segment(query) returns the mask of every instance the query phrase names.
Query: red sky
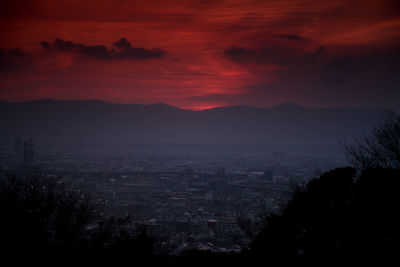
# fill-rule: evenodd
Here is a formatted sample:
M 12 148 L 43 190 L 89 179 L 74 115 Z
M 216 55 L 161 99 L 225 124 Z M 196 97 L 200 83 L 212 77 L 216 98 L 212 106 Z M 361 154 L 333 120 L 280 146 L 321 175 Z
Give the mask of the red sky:
M 16 102 L 43 98 L 66 99 L 98 99 L 113 102 L 147 104 L 161 102 L 183 108 L 202 109 L 219 106 L 238 105 L 272 106 L 284 102 L 292 102 L 308 107 L 343 106 L 367 106 L 399 109 L 400 103 L 400 2 L 396 0 L 355 1 L 351 0 L 320 1 L 312 0 L 267 0 L 259 1 L 231 0 L 194 1 L 144 0 L 140 1 L 124 0 L 67 0 L 13 1 L 2 0 L 0 4 L 0 100 Z

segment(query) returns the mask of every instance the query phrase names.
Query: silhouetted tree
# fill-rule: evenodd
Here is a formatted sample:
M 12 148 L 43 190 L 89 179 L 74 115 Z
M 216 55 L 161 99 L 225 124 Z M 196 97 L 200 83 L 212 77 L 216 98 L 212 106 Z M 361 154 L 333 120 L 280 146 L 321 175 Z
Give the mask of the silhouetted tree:
M 396 260 L 400 252 L 400 197 L 398 190 L 400 183 L 400 170 L 388 169 L 372 169 L 364 171 L 357 179 L 355 178 L 356 170 L 352 168 L 341 168 L 325 173 L 318 179 L 311 180 L 303 190 L 298 190 L 282 214 L 268 217 L 266 225 L 254 240 L 251 247 L 254 254 L 271 261 L 281 261 L 290 260 L 295 262 L 316 263 L 325 263 L 350 259 L 355 261 L 382 260 Z
M 386 260 L 396 260 L 399 264 L 400 246 L 400 196 L 399 192 L 400 184 L 400 169 L 370 169 L 363 172 L 357 180 L 355 184 L 352 201 L 347 218 L 348 223 L 342 239 L 339 245 L 338 254 L 343 258 L 347 258 L 351 257 L 361 259 L 378 259 L 382 262 Z
M 236 222 L 239 227 L 249 239 L 254 239 L 255 237 L 264 225 L 266 214 L 266 212 L 259 214 L 258 215 L 259 218 L 251 218 L 243 216 L 239 216 L 236 218 Z
M 131 230 L 126 226 L 131 225 L 130 217 L 122 217 L 120 218 L 111 218 L 99 224 L 99 226 L 92 237 L 93 244 L 102 245 L 101 249 L 104 253 L 105 256 L 122 258 L 131 257 L 134 255 L 138 258 L 146 258 L 153 256 L 153 249 L 154 242 L 145 225 L 137 225 L 135 230 Z
M 99 220 L 95 215 L 94 208 L 90 203 L 88 198 L 81 193 L 67 190 L 53 179 L 48 179 L 41 176 L 29 174 L 22 177 L 13 176 L 0 183 L 0 251 L 11 255 L 18 254 L 27 254 L 39 257 L 53 258 L 62 255 L 72 257 L 83 256 L 87 258 L 92 255 L 96 258 L 111 258 L 115 256 L 124 257 L 135 255 L 142 258 L 152 256 L 153 248 L 153 241 L 146 229 L 139 225 L 136 230 L 128 227 L 131 223 L 130 219 L 125 217 L 103 219 Z
M 28 249 L 32 250 L 41 249 L 72 248 L 78 245 L 85 238 L 86 232 L 86 227 L 94 220 L 93 208 L 89 204 L 87 198 L 74 192 L 65 190 L 62 185 L 38 175 L 29 175 L 22 177 L 11 177 L 0 184 L 0 212 L 1 216 L 0 225 L 0 248 Z
M 345 150 L 349 160 L 353 165 L 360 169 L 377 168 L 400 168 L 400 114 L 391 112 L 388 117 L 372 128 L 371 132 L 361 138 L 355 138 L 354 144 L 345 145 Z

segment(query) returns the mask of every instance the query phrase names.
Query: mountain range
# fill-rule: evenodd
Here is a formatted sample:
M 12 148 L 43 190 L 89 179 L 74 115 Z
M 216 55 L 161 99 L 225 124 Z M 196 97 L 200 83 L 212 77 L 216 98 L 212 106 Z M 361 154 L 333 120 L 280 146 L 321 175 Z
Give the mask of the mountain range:
M 364 134 L 381 118 L 385 115 L 385 110 L 368 108 L 329 108 L 309 109 L 290 103 L 282 104 L 274 107 L 264 108 L 249 106 L 232 106 L 216 108 L 200 111 L 185 110 L 164 104 L 152 104 L 148 105 L 132 104 L 119 104 L 93 100 L 71 101 L 45 99 L 18 103 L 0 102 L 0 142 L 10 142 L 16 137 L 31 136 L 39 143 L 79 143 L 102 144 L 151 143 L 250 144 L 282 145 L 286 146 L 327 145 L 337 145 L 342 142 Z

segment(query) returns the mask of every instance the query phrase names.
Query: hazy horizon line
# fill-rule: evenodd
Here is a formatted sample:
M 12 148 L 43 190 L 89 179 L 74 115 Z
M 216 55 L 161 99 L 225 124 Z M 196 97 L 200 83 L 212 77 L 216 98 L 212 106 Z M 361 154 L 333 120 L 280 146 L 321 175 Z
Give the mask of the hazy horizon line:
M 206 111 L 219 109 L 223 108 L 242 107 L 246 107 L 260 109 L 269 109 L 283 107 L 290 107 L 302 109 L 307 110 L 330 109 L 342 108 L 349 109 L 364 109 L 387 110 L 394 110 L 390 108 L 377 107 L 367 106 L 335 106 L 313 107 L 309 107 L 298 104 L 290 101 L 282 102 L 282 103 L 270 106 L 258 106 L 249 104 L 227 105 L 216 106 L 214 107 L 202 109 L 194 109 L 182 107 L 174 106 L 174 105 L 162 102 L 146 103 L 148 104 L 138 103 L 134 103 L 114 102 L 98 99 L 67 99 L 45 98 L 38 98 L 38 99 L 15 101 L 0 100 L 0 102 L 11 104 L 20 104 L 36 102 L 44 101 L 65 102 L 99 102 L 107 104 L 124 105 L 152 106 L 162 105 L 181 110 L 187 110 L 196 112 L 199 111 Z
M 214 107 L 202 109 L 194 109 L 182 107 L 174 106 L 174 105 L 162 102 L 157 102 L 145 104 L 141 103 L 131 103 L 117 102 L 113 102 L 106 100 L 92 98 L 84 99 L 67 99 L 45 98 L 36 98 L 38 99 L 16 101 L 12 101 L 4 100 L 0 99 L 0 102 L 11 104 L 20 104 L 36 102 L 44 101 L 65 102 L 99 102 L 107 104 L 118 105 L 128 105 L 147 106 L 151 106 L 162 105 L 181 110 L 185 110 L 197 112 L 198 111 L 206 111 L 220 109 L 224 108 L 241 107 L 246 107 L 260 109 L 269 109 L 283 107 L 290 107 L 307 110 L 330 109 L 335 109 L 339 108 L 348 109 L 369 109 L 380 110 L 393 111 L 399 112 L 400 108 L 395 109 L 393 108 L 389 108 L 366 106 L 333 106 L 311 107 L 305 106 L 289 101 L 282 102 L 282 103 L 270 106 L 258 106 L 249 104 L 227 105 L 216 106 Z

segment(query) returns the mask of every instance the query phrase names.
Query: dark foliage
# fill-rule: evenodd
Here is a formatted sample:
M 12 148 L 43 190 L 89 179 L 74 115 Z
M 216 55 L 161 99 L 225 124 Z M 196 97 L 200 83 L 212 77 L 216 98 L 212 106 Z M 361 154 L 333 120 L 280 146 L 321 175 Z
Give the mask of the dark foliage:
M 266 225 L 251 245 L 254 254 L 272 261 L 290 261 L 308 263 L 318 263 L 339 262 L 347 260 L 362 261 L 377 260 L 381 261 L 397 259 L 400 252 L 400 197 L 398 190 L 400 183 L 400 170 L 388 169 L 373 169 L 364 171 L 359 178 L 355 179 L 356 169 L 348 168 L 340 168 L 324 174 L 319 178 L 311 181 L 304 190 L 299 190 L 288 204 L 282 215 L 269 217 Z
M 152 253 L 153 241 L 144 227 L 140 226 L 135 232 L 126 227 L 130 224 L 129 218 L 118 218 L 100 219 L 95 216 L 94 208 L 83 194 L 67 190 L 53 180 L 44 178 L 39 175 L 27 175 L 22 177 L 10 177 L 0 184 L 0 251 L 5 255 L 14 257 L 18 260 L 18 254 L 36 258 L 49 260 L 61 257 L 66 260 L 70 260 L 78 258 L 111 259 L 115 257 L 130 256 L 134 255 L 141 258 L 149 257 Z
M 98 221 L 88 200 L 79 194 L 66 190 L 58 184 L 39 176 L 13 177 L 0 184 L 0 251 L 5 255 L 23 259 L 33 257 L 49 260 L 72 262 L 77 258 L 99 263 L 123 263 L 125 260 L 135 264 L 144 259 L 148 264 L 183 266 L 203 266 L 211 263 L 229 265 L 237 264 L 268 263 L 324 264 L 348 262 L 358 263 L 375 261 L 380 262 L 397 261 L 400 254 L 400 195 L 398 191 L 400 184 L 400 169 L 367 169 L 357 176 L 355 168 L 339 168 L 326 173 L 319 178 L 310 181 L 306 187 L 299 188 L 281 215 L 274 215 L 266 218 L 266 222 L 259 233 L 255 235 L 250 249 L 239 254 L 217 253 L 202 251 L 188 251 L 179 256 L 165 255 L 154 255 L 153 250 L 153 241 L 144 227 L 139 227 L 134 233 L 127 228 L 130 223 L 128 218 L 114 218 Z
M 94 218 L 93 209 L 88 203 L 88 199 L 75 193 L 64 190 L 61 186 L 51 181 L 35 175 L 30 175 L 22 178 L 12 177 L 0 185 L 0 210 L 2 217 L 0 224 L 0 231 L 1 235 L 0 244 L 1 248 L 29 249 L 31 250 L 47 248 L 71 248 L 80 245 L 81 241 L 85 239 L 87 234 L 85 230 Z

